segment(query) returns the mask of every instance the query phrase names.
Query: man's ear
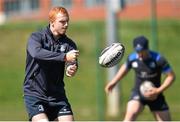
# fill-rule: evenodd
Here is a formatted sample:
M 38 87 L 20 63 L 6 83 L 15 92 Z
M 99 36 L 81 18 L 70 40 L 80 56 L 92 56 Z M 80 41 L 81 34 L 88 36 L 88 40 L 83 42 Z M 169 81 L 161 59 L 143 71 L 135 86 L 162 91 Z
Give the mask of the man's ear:
M 52 22 L 52 27 L 54 27 L 54 24 Z
M 50 26 L 54 27 L 54 23 L 52 22 L 48 23 L 50 24 Z

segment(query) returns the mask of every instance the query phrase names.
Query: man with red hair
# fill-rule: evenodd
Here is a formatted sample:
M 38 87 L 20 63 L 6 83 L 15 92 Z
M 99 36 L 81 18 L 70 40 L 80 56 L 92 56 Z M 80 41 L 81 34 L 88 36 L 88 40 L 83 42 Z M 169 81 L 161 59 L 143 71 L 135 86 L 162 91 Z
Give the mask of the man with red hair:
M 49 24 L 47 27 L 40 31 L 32 33 L 28 41 L 27 46 L 26 70 L 24 82 L 24 99 L 30 122 L 31 121 L 74 121 L 72 110 L 65 93 L 64 84 L 64 73 L 69 77 L 74 76 L 77 71 L 78 63 L 77 59 L 79 55 L 79 51 L 77 49 L 76 43 L 66 36 L 66 31 L 68 27 L 69 17 L 68 13 L 66 9 L 62 7 L 55 7 L 50 10 L 49 15 Z

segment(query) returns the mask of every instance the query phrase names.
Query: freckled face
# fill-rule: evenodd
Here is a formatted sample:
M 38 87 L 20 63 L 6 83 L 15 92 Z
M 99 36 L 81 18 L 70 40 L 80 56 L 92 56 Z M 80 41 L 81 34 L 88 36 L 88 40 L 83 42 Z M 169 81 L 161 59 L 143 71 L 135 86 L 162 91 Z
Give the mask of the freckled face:
M 65 14 L 59 13 L 56 15 L 56 20 L 52 23 L 54 28 L 54 31 L 56 31 L 57 35 L 61 35 L 65 34 L 68 27 L 69 18 L 70 17 Z

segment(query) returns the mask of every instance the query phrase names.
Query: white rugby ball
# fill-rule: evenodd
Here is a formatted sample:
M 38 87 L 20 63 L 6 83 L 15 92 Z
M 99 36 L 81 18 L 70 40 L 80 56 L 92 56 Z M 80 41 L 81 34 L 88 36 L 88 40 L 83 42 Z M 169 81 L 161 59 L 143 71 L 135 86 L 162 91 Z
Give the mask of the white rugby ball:
M 140 86 L 140 91 L 142 96 L 143 94 L 143 97 L 145 93 L 149 91 L 153 88 L 155 87 L 154 84 L 150 81 L 144 81 Z
M 120 61 L 122 58 L 124 54 L 125 50 L 124 45 L 120 43 L 114 43 L 104 49 L 101 53 L 100 57 L 99 58 L 99 63 L 102 67 L 106 67 L 108 68 L 113 66 L 120 62 Z

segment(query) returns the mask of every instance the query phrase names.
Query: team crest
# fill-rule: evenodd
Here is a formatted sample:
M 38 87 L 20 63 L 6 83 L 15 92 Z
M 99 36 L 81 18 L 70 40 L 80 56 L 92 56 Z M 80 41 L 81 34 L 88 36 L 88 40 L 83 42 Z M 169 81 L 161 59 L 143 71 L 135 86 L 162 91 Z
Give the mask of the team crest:
M 149 66 L 152 68 L 156 68 L 154 67 L 156 66 L 154 62 L 150 62 Z
M 61 45 L 60 50 L 61 52 L 65 52 L 66 48 L 66 46 L 65 45 Z
M 137 68 L 138 67 L 138 63 L 137 62 L 133 62 L 132 65 L 133 68 Z

